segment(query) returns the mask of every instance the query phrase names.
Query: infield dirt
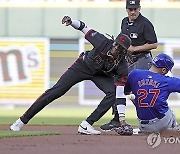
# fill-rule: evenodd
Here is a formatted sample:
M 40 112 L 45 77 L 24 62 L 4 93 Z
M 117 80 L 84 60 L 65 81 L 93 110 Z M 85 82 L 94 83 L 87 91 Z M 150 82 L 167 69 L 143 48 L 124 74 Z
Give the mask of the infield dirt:
M 82 135 L 77 133 L 77 126 L 25 126 L 23 130 L 28 131 L 53 131 L 60 132 L 62 135 L 44 136 L 21 137 L 7 138 L 0 139 L 0 154 L 134 154 L 138 153 L 140 154 L 144 153 L 149 154 L 149 153 L 160 154 L 179 154 L 180 148 L 180 143 L 168 143 L 162 142 L 158 147 L 154 148 L 150 148 L 147 143 L 147 138 L 148 134 L 144 134 L 129 136 L 120 136 L 113 132 L 107 132 L 109 133 L 102 132 L 102 134 L 97 136 L 93 135 Z M 160 134 L 163 137 L 175 137 L 180 139 L 180 132 L 164 132 Z M 9 130 L 9 126 L 4 126 L 0 125 L 0 130 Z

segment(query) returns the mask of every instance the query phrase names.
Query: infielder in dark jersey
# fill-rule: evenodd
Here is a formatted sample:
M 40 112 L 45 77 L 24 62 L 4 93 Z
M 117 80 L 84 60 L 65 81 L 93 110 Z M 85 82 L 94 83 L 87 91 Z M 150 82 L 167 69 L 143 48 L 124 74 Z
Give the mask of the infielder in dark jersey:
M 98 106 L 94 111 L 86 120 L 82 122 L 78 130 L 80 133 L 89 134 L 100 134 L 100 131 L 96 130 L 92 127 L 93 123 L 99 120 L 108 110 L 116 101 L 118 104 L 118 97 L 116 100 L 116 88 L 121 89 L 122 93 L 124 89 L 123 86 L 125 85 L 127 73 L 128 72 L 127 63 L 125 59 L 126 53 L 127 48 L 129 48 L 131 41 L 127 35 L 121 34 L 118 35 L 115 40 L 109 39 L 102 34 L 92 29 L 87 27 L 84 22 L 80 21 L 72 20 L 69 16 L 65 16 L 62 20 L 62 24 L 68 26 L 70 25 L 76 29 L 81 31 L 85 34 L 85 38 L 95 47 L 91 51 L 87 51 L 81 54 L 71 67 L 65 72 L 53 87 L 45 91 L 32 105 L 13 125 L 9 128 L 14 131 L 20 131 L 24 125 L 28 123 L 30 119 L 34 117 L 37 113 L 54 100 L 60 97 L 66 93 L 73 85 L 84 80 L 90 80 L 95 83 L 96 86 L 105 93 L 105 96 Z
M 172 111 L 169 107 L 167 101 L 167 100 L 169 96 L 172 92 L 180 92 L 180 78 L 165 76 L 165 74 L 166 74 L 171 70 L 174 65 L 172 58 L 167 55 L 163 53 L 162 53 L 153 58 L 153 64 L 150 70 L 144 70 L 136 69 L 131 72 L 128 77 L 127 82 L 125 86 L 125 93 L 128 94 L 131 92 L 135 95 L 134 105 L 135 105 L 137 113 L 137 116 L 139 120 L 139 127 L 142 132 L 157 132 L 170 128 L 175 128 L 177 123 L 176 122 L 175 116 Z
M 121 33 L 128 35 L 131 39 L 132 41 L 131 45 L 128 49 L 129 56 L 128 67 L 129 72 L 130 72 L 134 69 L 142 69 L 147 70 L 151 67 L 152 63 L 152 61 L 151 50 L 157 48 L 157 39 L 155 31 L 153 26 L 151 22 L 145 17 L 140 13 L 141 6 L 140 5 L 140 0 L 127 0 L 126 3 L 126 9 L 128 16 L 123 19 L 121 25 Z M 117 110 L 115 105 L 113 109 L 114 114 L 114 118 L 108 123 L 101 126 L 101 130 L 105 131 L 109 131 L 117 127 L 119 127 L 119 116 L 123 115 L 125 111 L 121 110 L 120 114 L 119 112 L 118 114 Z M 121 104 L 122 104 L 126 105 L 126 101 L 125 97 L 121 99 Z

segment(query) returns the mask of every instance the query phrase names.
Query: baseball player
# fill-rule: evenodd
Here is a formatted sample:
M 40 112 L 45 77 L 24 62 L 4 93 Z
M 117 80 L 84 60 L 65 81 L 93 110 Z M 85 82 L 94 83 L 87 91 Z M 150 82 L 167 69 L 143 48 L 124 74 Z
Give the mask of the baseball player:
M 100 131 L 96 130 L 92 127 L 93 123 L 99 120 L 108 110 L 116 101 L 118 104 L 118 97 L 116 100 L 116 89 L 121 89 L 122 92 L 124 86 L 126 81 L 127 71 L 128 73 L 127 63 L 125 59 L 126 51 L 129 47 L 131 43 L 130 39 L 127 35 L 121 34 L 118 35 L 115 40 L 107 38 L 102 34 L 89 27 L 82 21 L 72 20 L 69 16 L 65 16 L 62 20 L 62 24 L 69 26 L 71 25 L 74 29 L 82 31 L 85 35 L 85 37 L 94 47 L 91 51 L 87 51 L 81 54 L 71 67 L 64 73 L 53 87 L 45 91 L 31 106 L 15 123 L 10 126 L 10 129 L 14 131 L 20 131 L 24 125 L 28 123 L 35 115 L 51 102 L 65 94 L 73 85 L 84 80 L 90 80 L 95 83 L 96 86 L 105 93 L 105 96 L 98 106 L 90 116 L 79 125 L 78 131 L 79 133 L 88 134 L 94 134 L 96 135 L 101 133 Z
M 140 4 L 140 0 L 127 0 L 126 3 L 126 9 L 128 16 L 123 19 L 121 25 L 121 33 L 128 35 L 131 38 L 132 42 L 130 47 L 128 48 L 129 58 L 128 68 L 130 73 L 133 69 L 142 69 L 147 70 L 151 67 L 152 63 L 152 61 L 151 50 L 157 48 L 157 39 L 155 31 L 153 26 L 151 22 L 145 17 L 140 13 L 141 8 Z M 116 106 L 113 106 L 113 109 L 114 117 L 110 122 L 105 124 L 100 127 L 102 131 L 109 131 L 117 127 L 119 127 L 119 114 L 117 111 Z M 125 98 L 121 98 L 121 104 L 127 105 L 126 104 L 126 100 Z M 121 115 L 125 114 L 123 109 L 122 111 L 121 109 Z
M 176 119 L 174 114 L 168 105 L 167 100 L 169 96 L 172 92 L 180 92 L 180 79 L 175 77 L 164 76 L 173 68 L 174 64 L 173 59 L 169 56 L 163 53 L 162 53 L 154 57 L 152 62 L 153 64 L 150 70 L 144 70 L 136 69 L 131 72 L 128 77 L 127 82 L 125 86 L 125 94 L 129 94 L 131 91 L 135 96 L 134 104 L 137 112 L 137 116 L 139 120 L 139 129 L 143 132 L 159 132 L 166 129 L 171 128 L 175 128 L 177 125 Z

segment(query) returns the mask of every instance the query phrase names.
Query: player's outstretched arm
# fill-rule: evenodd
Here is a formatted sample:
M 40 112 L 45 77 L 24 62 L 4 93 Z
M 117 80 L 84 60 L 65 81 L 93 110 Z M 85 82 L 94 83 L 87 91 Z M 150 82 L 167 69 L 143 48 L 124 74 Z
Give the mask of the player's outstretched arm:
M 64 16 L 62 20 L 62 24 L 65 24 L 65 26 L 69 26 L 70 25 L 77 30 L 79 30 L 83 32 L 85 34 L 92 28 L 88 28 L 84 22 L 77 20 L 72 20 L 71 17 L 67 16 Z

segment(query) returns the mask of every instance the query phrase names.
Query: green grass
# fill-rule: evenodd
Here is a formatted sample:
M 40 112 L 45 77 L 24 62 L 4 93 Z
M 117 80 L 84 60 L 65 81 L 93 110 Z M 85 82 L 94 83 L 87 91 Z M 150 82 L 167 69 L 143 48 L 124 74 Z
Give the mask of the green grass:
M 23 131 L 19 132 L 7 131 L 4 130 L 0 131 L 0 139 L 5 138 L 14 137 L 18 137 L 33 136 L 39 136 L 54 135 L 59 135 L 61 134 L 57 132 L 43 131 Z
M 59 107 L 55 108 L 47 107 L 36 115 L 28 124 L 31 125 L 78 125 L 80 124 L 82 120 L 86 119 L 92 112 L 95 108 L 96 107 L 71 107 L 67 106 L 69 107 Z M 0 125 L 4 125 L 2 124 L 8 125 L 12 124 L 15 120 L 19 118 L 26 110 L 27 108 L 4 109 L 2 109 L 1 107 L 0 112 Z M 126 111 L 126 116 L 127 122 L 137 127 L 138 123 L 136 116 L 135 108 L 133 107 L 131 108 L 127 108 Z M 95 125 L 101 125 L 107 122 L 112 119 L 112 116 L 111 111 L 110 109 L 97 123 L 96 121 Z M 177 121 L 180 122 L 180 108 L 173 108 L 174 112 L 176 113 Z
M 28 124 L 31 125 L 78 125 L 80 124 L 82 120 L 86 119 L 92 112 L 95 108 L 96 107 L 65 107 L 53 108 L 47 107 L 36 115 Z M 9 125 L 11 124 L 25 112 L 27 108 L 17 108 L 13 109 L 0 109 L 0 125 L 4 125 L 2 124 Z M 134 108 L 127 110 L 127 121 L 134 125 L 137 125 L 137 121 Z M 111 111 L 108 111 L 97 123 L 96 121 L 95 125 L 101 125 L 107 122 L 112 119 L 113 115 L 112 117 Z
M 54 108 L 46 107 L 45 109 L 40 112 L 32 119 L 29 121 L 28 125 L 72 125 L 78 126 L 81 122 L 83 120 L 87 118 L 92 112 L 95 108 L 96 107 L 62 107 Z M 0 111 L 0 125 L 10 125 L 16 120 L 25 112 L 27 108 L 1 108 Z M 0 130 L 0 139 L 3 138 L 10 137 L 33 136 L 56 135 L 60 134 L 56 132 L 52 132 L 36 131 L 37 132 L 30 131 L 26 131 L 16 132 Z M 133 107 L 131 108 L 127 108 L 126 111 L 126 121 L 132 125 L 137 127 L 138 123 L 136 116 L 135 108 Z M 99 126 L 110 121 L 113 117 L 110 110 L 97 122 L 93 125 Z M 180 123 L 180 108 L 173 108 L 174 113 L 175 112 L 177 119 L 178 123 Z

